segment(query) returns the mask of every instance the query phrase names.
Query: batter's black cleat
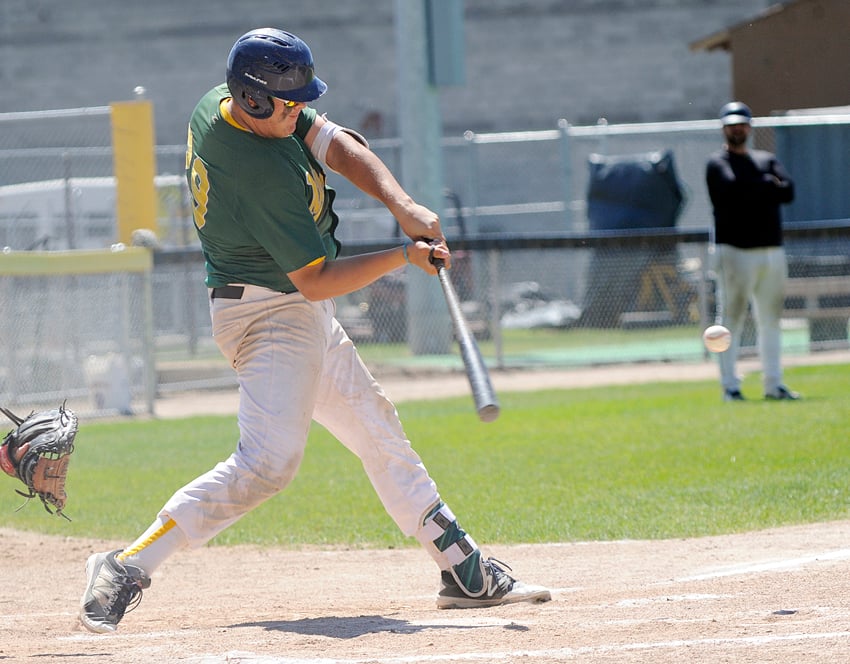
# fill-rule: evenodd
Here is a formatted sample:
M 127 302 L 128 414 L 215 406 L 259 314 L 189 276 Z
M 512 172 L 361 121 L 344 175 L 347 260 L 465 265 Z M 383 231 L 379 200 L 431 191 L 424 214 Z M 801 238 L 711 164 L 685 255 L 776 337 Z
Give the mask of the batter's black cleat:
M 725 390 L 723 400 L 726 401 L 744 401 L 745 399 L 742 393 L 738 390 Z
M 505 569 L 506 565 L 492 558 L 483 561 L 485 588 L 476 596 L 471 596 L 456 582 L 451 572 L 443 571 L 441 577 L 442 582 L 437 601 L 437 609 L 460 609 L 489 607 L 521 602 L 545 602 L 551 600 L 551 594 L 548 589 L 523 583 L 510 576 Z
M 146 573 L 135 566 L 123 564 L 116 559 L 121 550 L 94 554 L 86 562 L 87 587 L 81 601 L 80 619 L 83 625 L 92 632 L 106 633 L 115 631 L 124 614 L 137 606 L 142 599 L 142 591 L 150 586 L 151 582 Z

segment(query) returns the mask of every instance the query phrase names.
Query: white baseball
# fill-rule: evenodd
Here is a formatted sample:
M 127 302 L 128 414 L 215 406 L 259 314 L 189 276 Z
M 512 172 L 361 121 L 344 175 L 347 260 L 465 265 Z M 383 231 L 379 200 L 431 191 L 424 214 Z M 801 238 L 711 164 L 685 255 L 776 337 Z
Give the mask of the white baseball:
M 723 352 L 727 350 L 731 343 L 731 333 L 727 328 L 721 325 L 713 325 L 705 329 L 703 336 L 703 341 L 706 347 L 710 352 L 717 353 Z

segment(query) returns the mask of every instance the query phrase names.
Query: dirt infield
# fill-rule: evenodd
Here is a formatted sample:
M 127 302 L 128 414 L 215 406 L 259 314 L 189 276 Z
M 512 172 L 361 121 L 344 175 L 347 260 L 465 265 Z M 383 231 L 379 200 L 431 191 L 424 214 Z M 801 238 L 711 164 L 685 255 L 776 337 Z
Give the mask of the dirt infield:
M 716 537 L 654 541 L 624 541 L 485 547 L 485 552 L 509 563 L 519 578 L 552 588 L 553 601 L 538 605 L 521 604 L 482 610 L 442 611 L 434 608 L 439 574 L 422 549 L 372 550 L 211 547 L 175 555 L 158 570 L 138 609 L 127 615 L 116 634 L 94 635 L 80 627 L 77 617 L 86 557 L 93 552 L 119 548 L 127 543 L 54 537 L 0 528 L 4 588 L 0 597 L 0 662 L 99 664 L 106 663 L 396 664 L 465 662 L 546 664 L 558 662 L 681 664 L 685 662 L 779 663 L 847 661 L 850 650 L 850 520 Z M 709 365 L 658 366 L 494 376 L 497 389 L 534 389 L 649 380 L 680 380 L 714 376 L 715 367 Z M 234 393 L 172 396 L 157 403 L 157 417 L 235 410 Z M 385 381 L 387 392 L 396 400 L 435 393 L 434 386 L 426 381 Z M 468 390 L 463 377 L 443 378 L 440 396 Z
M 477 662 L 580 662 L 681 664 L 685 662 L 784 663 L 846 661 L 850 646 L 850 521 L 689 540 L 629 541 L 501 547 L 491 553 L 508 561 L 520 577 L 552 587 L 553 601 L 539 605 L 520 604 L 483 610 L 443 611 L 434 608 L 437 577 L 432 561 L 420 550 L 295 550 L 216 546 L 178 554 L 162 566 L 138 609 L 127 615 L 115 635 L 94 635 L 79 626 L 75 613 L 84 582 L 84 562 L 89 553 L 121 545 L 115 542 L 70 540 L 0 529 L 5 584 L 0 609 L 0 661 L 21 662 L 127 663 L 382 664 Z

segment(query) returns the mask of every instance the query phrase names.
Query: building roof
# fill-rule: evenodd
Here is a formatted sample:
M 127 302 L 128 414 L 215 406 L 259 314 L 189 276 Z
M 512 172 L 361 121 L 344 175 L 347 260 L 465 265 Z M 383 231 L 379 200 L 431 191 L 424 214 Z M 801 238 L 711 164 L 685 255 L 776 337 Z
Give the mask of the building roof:
M 752 25 L 753 24 L 767 19 L 785 11 L 788 6 L 804 2 L 808 2 L 810 0 L 791 0 L 793 1 L 772 5 L 762 12 L 751 18 L 738 23 L 690 43 L 689 47 L 691 51 L 696 51 L 731 50 L 731 45 L 733 34 Z

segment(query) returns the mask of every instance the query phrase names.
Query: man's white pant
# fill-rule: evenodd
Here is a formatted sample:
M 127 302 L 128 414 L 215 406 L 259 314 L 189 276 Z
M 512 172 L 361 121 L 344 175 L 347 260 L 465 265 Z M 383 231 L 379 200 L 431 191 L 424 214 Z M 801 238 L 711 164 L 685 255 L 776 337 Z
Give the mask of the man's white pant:
M 730 349 L 718 355 L 722 387 L 727 391 L 740 389 L 740 378 L 736 372 L 736 364 L 739 353 L 742 333 L 746 318 L 748 302 L 752 305 L 758 333 L 758 346 L 762 364 L 764 393 L 773 393 L 782 384 L 780 320 L 784 306 L 784 292 L 787 269 L 786 253 L 783 247 L 774 247 L 743 249 L 719 243 L 715 248 L 716 271 L 718 276 L 718 311 L 721 323 L 730 330 L 732 337 Z
M 175 493 L 160 513 L 171 517 L 185 534 L 191 547 L 203 544 L 253 508 L 282 490 L 295 477 L 303 455 L 312 419 L 319 422 L 359 458 L 384 507 L 405 535 L 413 536 L 422 525 L 425 514 L 441 500 L 436 487 L 406 437 L 395 408 L 360 359 L 353 344 L 334 316 L 333 301 L 309 302 L 299 294 L 280 294 L 261 287 L 246 286 L 241 300 L 217 299 L 211 301 L 213 334 L 218 346 L 237 372 L 240 389 L 239 420 L 240 440 L 234 454 Z

